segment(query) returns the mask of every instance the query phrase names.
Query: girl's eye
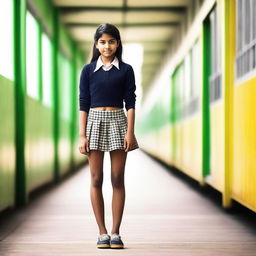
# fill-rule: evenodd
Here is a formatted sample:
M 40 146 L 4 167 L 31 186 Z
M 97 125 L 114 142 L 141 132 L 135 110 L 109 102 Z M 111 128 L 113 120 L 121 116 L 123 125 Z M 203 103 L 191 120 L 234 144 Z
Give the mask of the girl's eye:
M 111 40 L 110 39 L 109 44 L 114 44 L 115 42 L 115 40 Z M 103 41 L 100 41 L 100 44 L 105 44 L 107 42 Z

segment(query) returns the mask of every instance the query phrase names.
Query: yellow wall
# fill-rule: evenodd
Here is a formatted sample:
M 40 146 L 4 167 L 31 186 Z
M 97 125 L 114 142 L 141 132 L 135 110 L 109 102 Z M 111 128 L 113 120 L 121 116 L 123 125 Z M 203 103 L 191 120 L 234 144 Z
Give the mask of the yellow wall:
M 210 117 L 210 142 L 211 146 L 210 151 L 210 163 L 211 181 L 211 185 L 221 192 L 223 191 L 223 179 L 224 175 L 223 174 L 225 170 L 224 165 L 224 106 L 222 98 L 220 103 L 211 106 Z
M 239 201 L 244 203 L 253 210 L 256 210 L 256 77 L 244 83 L 234 87 L 234 163 L 232 183 L 232 197 Z

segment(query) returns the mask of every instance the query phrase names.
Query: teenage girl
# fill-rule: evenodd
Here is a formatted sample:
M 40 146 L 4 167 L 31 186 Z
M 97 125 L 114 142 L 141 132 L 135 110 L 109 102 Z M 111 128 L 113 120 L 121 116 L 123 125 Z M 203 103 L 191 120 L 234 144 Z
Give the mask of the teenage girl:
M 139 148 L 134 132 L 136 87 L 134 73 L 132 66 L 122 61 L 122 44 L 119 31 L 113 24 L 102 24 L 98 27 L 94 36 L 93 55 L 90 63 L 84 66 L 81 72 L 79 89 L 80 111 L 80 144 L 79 149 L 81 153 L 88 156 L 91 176 L 91 184 L 90 193 L 92 205 L 95 216 L 99 229 L 99 234 L 97 244 L 97 248 L 123 248 L 124 245 L 119 232 L 125 201 L 125 196 L 124 175 L 127 152 Z M 111 160 L 111 179 L 113 190 L 112 206 L 113 222 L 112 230 L 109 236 L 105 225 L 104 214 L 104 201 L 102 193 L 103 173 L 103 160 L 105 151 L 109 151 Z M 126 115 L 123 108 L 125 102 Z

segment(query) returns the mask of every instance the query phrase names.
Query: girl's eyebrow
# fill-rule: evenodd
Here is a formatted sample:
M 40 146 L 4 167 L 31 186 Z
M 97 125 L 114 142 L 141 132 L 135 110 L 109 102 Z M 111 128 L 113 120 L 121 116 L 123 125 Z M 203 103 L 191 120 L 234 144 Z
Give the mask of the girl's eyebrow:
M 113 39 L 109 39 L 108 41 L 113 41 L 117 39 L 111 38 Z M 105 41 L 107 40 L 101 39 L 99 40 L 101 41 Z

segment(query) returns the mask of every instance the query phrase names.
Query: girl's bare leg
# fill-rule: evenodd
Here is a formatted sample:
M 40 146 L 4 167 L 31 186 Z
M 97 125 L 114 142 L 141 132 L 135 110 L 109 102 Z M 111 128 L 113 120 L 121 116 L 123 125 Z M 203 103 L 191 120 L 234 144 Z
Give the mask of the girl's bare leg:
M 112 207 L 113 221 L 113 225 L 112 229 L 111 234 L 115 233 L 119 234 L 119 230 L 121 222 L 124 207 L 125 199 L 125 192 L 124 177 L 125 165 L 127 154 L 128 153 L 123 150 L 115 150 L 110 152 L 111 164 L 111 179 L 113 190 Z
M 95 150 L 91 150 L 89 156 L 89 163 L 91 175 L 91 184 L 90 191 L 91 201 L 96 220 L 99 228 L 99 231 L 100 235 L 103 234 L 107 233 L 107 230 L 105 225 L 104 212 L 104 200 L 102 192 L 103 176 L 103 168 L 104 152 L 102 151 Z

